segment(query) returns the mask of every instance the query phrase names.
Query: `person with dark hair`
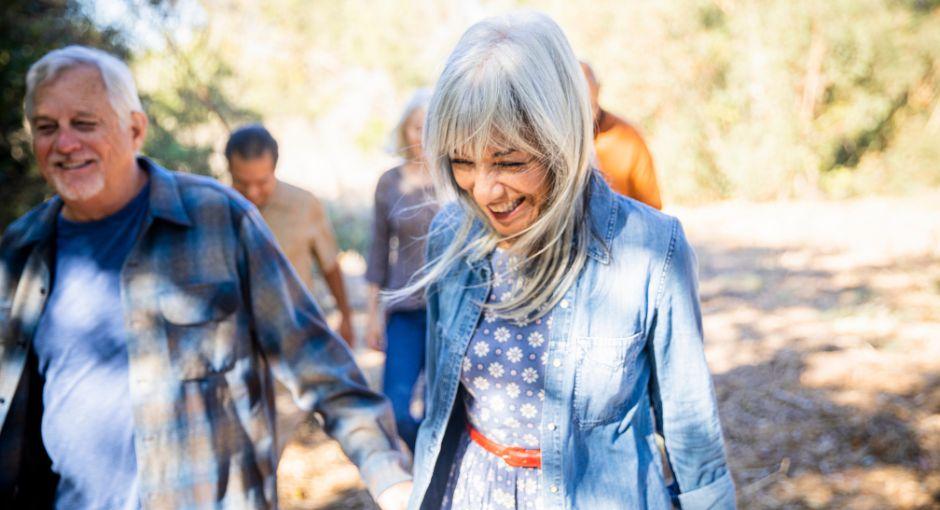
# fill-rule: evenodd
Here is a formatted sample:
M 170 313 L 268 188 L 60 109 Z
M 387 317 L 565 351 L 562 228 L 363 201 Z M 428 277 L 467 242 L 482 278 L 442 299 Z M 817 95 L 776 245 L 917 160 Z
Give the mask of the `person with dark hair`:
M 258 123 L 241 127 L 231 134 L 225 148 L 225 152 L 233 187 L 256 206 L 272 231 L 282 250 L 308 288 L 312 287 L 313 267 L 316 263 L 335 300 L 336 307 L 341 316 L 338 331 L 351 347 L 355 343 L 352 325 L 352 313 L 347 298 L 341 269 L 338 263 L 338 248 L 323 205 L 312 193 L 277 179 L 275 173 L 278 157 L 278 144 L 268 130 Z

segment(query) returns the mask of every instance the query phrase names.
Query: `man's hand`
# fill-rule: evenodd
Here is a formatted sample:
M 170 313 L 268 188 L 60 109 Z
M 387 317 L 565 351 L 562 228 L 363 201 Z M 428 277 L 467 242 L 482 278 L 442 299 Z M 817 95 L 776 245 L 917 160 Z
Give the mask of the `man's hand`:
M 398 483 L 388 488 L 381 493 L 377 500 L 378 506 L 383 510 L 405 510 L 412 490 L 412 481 L 407 481 Z
M 352 325 L 351 312 L 341 313 L 341 321 L 338 328 L 338 332 L 343 339 L 347 342 L 348 346 L 352 349 L 355 343 L 355 339 Z

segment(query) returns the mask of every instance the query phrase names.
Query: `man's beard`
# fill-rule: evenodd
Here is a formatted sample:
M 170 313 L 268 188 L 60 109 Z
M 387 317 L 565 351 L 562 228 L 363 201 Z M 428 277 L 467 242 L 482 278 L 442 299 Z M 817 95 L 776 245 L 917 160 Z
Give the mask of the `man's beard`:
M 66 173 L 55 172 L 52 176 L 52 184 L 58 194 L 66 201 L 82 201 L 90 199 L 101 192 L 105 186 L 104 174 L 99 171 L 86 176 L 70 176 Z

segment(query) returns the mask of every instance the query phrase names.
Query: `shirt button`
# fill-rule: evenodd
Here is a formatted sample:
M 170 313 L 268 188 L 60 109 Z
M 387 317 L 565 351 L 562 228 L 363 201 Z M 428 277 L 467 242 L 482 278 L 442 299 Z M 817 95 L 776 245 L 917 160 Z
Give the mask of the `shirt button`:
M 557 427 L 556 424 L 552 423 L 549 423 L 547 426 L 549 430 L 553 431 L 556 430 Z
M 561 366 L 562 364 L 561 360 L 559 359 L 554 359 L 552 363 L 553 367 L 557 368 Z
M 557 485 L 551 485 L 549 489 L 551 493 L 557 493 L 559 489 L 558 489 Z
M 569 306 L 569 302 L 567 299 L 563 299 L 560 303 L 561 308 L 563 309 L 567 309 Z

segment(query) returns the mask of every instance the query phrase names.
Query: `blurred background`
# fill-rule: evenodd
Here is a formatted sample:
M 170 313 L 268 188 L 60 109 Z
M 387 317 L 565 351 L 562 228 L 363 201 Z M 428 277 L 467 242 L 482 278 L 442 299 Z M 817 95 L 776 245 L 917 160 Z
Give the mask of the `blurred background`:
M 115 51 L 131 64 L 152 125 L 144 153 L 170 168 L 225 178 L 223 147 L 230 131 L 248 121 L 263 121 L 280 143 L 279 177 L 313 192 L 326 202 L 339 239 L 355 305 L 362 306 L 361 256 L 369 244 L 372 193 L 378 176 L 397 162 L 388 152 L 389 133 L 413 88 L 431 85 L 459 35 L 476 19 L 518 8 L 534 8 L 552 15 L 565 30 L 578 55 L 592 64 L 601 84 L 601 105 L 633 122 L 643 132 L 654 158 L 666 212 L 681 217 L 699 254 L 707 344 L 742 508 L 940 508 L 940 0 L 634 0 L 552 1 L 180 0 L 4 1 L 0 33 L 0 229 L 49 195 L 34 166 L 22 117 L 23 78 L 29 65 L 50 49 L 76 42 Z M 373 508 L 339 449 L 308 423 L 287 448 L 280 468 L 282 506 L 289 508 Z

